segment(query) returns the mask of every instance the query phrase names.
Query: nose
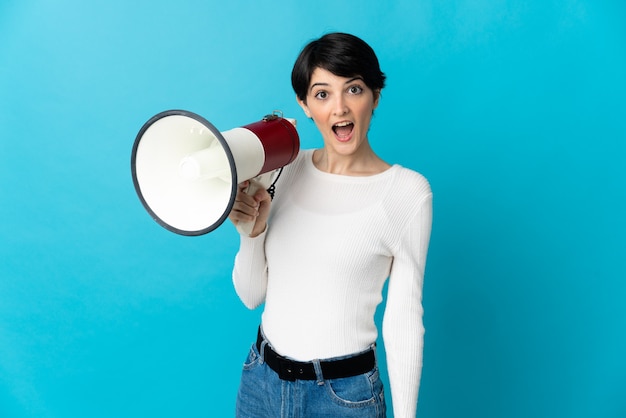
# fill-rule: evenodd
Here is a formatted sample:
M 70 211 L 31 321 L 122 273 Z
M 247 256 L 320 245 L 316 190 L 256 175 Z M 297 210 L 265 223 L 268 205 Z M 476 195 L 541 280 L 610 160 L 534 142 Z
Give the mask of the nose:
M 337 95 L 335 100 L 334 107 L 333 111 L 334 115 L 339 116 L 344 115 L 348 112 L 348 108 L 346 104 L 345 99 L 342 95 Z

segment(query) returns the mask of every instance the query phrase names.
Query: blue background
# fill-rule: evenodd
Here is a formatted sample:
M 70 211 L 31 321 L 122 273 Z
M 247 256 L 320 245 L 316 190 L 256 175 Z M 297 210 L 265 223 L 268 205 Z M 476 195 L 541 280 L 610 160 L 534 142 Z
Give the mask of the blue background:
M 149 117 L 165 109 L 181 108 L 200 113 L 222 130 L 253 122 L 276 108 L 298 119 L 303 148 L 318 147 L 322 140 L 297 106 L 288 80 L 293 62 L 304 43 L 331 30 L 349 31 L 366 39 L 376 50 L 389 80 L 371 130 L 371 143 L 386 160 L 418 170 L 430 179 L 435 195 L 435 218 L 424 292 L 426 344 L 418 417 L 626 417 L 626 220 L 626 4 L 620 0 L 292 1 L 242 1 L 2 0 L 0 14 L 0 416 L 9 418 L 126 417 L 231 417 L 241 366 L 259 321 L 260 311 L 246 311 L 233 292 L 230 273 L 239 238 L 230 223 L 203 237 L 180 237 L 158 226 L 141 207 L 130 177 L 130 151 L 137 131 Z

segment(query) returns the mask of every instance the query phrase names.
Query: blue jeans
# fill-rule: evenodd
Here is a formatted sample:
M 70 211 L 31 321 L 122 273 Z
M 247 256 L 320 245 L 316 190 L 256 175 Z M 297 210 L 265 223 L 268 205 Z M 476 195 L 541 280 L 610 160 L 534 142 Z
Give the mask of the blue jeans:
M 325 417 L 385 418 L 386 410 L 382 384 L 377 367 L 367 373 L 351 377 L 335 379 L 323 379 L 319 361 L 313 361 L 316 370 L 317 380 L 298 380 L 292 381 L 282 380 L 264 361 L 254 343 L 244 364 L 236 405 L 236 418 L 320 418 Z

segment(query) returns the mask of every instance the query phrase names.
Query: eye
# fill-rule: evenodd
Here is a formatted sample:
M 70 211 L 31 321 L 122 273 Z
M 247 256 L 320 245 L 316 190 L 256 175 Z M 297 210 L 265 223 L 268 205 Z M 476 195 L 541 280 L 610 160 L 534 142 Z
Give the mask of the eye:
M 363 88 L 361 86 L 357 85 L 354 85 L 349 87 L 348 92 L 351 94 L 355 94 L 355 95 L 359 94 L 363 92 Z
M 317 92 L 314 97 L 318 99 L 324 100 L 325 99 L 328 97 L 328 93 L 326 91 L 320 90 L 322 91 Z

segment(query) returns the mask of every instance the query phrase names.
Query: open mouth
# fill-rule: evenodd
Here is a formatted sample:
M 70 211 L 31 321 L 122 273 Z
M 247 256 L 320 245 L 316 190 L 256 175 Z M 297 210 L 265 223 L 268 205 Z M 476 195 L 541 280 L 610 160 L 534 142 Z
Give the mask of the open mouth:
M 354 125 L 352 122 L 346 121 L 345 122 L 341 122 L 334 125 L 333 125 L 332 129 L 337 137 L 341 140 L 342 139 L 348 139 L 353 131 Z

